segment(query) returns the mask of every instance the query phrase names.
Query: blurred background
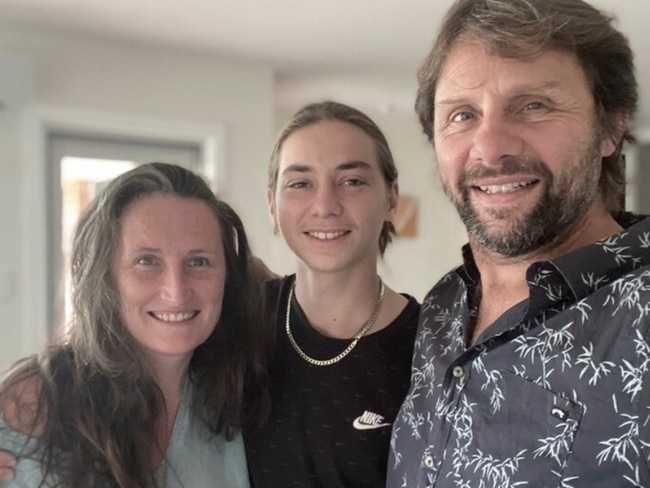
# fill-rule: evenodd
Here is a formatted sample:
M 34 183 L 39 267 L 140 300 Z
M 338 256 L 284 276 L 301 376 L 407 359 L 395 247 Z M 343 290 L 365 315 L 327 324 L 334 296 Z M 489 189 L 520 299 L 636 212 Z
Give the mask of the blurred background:
M 369 114 L 385 132 L 400 170 L 400 236 L 389 248 L 379 270 L 388 284 L 421 300 L 432 285 L 447 271 L 460 262 L 460 247 L 465 241 L 464 229 L 439 186 L 433 151 L 423 135 L 413 111 L 417 68 L 425 56 L 451 0 L 156 0 L 0 0 L 0 371 L 19 357 L 40 349 L 58 323 L 65 321 L 67 288 L 65 273 L 71 233 L 79 213 L 104 183 L 137 163 L 155 160 L 180 163 L 206 175 L 215 190 L 239 212 L 247 227 L 255 253 L 278 273 L 291 273 L 294 260 L 279 237 L 274 237 L 266 206 L 266 165 L 277 131 L 305 103 L 332 99 L 352 105 Z M 627 148 L 628 182 L 627 209 L 650 213 L 650 98 L 650 56 L 648 52 L 650 3 L 645 0 L 595 0 L 591 3 L 613 14 L 635 50 L 642 103 L 635 122 L 639 144 Z

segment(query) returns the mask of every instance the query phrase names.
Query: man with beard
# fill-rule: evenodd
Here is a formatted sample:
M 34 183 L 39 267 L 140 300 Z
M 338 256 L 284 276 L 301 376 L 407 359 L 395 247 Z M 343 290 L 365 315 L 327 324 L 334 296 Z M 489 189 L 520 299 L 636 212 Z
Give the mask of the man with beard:
M 581 487 L 650 486 L 650 389 L 648 383 L 650 363 L 650 221 L 614 212 L 624 189 L 623 141 L 633 139 L 626 126 L 638 103 L 632 56 L 626 37 L 612 27 L 612 19 L 580 0 L 457 0 L 444 21 L 439 35 L 420 72 L 416 108 L 425 132 L 434 146 L 444 189 L 467 227 L 469 243 L 464 249 L 464 264 L 444 277 L 429 293 L 422 306 L 413 363 L 411 388 L 394 425 L 388 480 L 388 487 Z

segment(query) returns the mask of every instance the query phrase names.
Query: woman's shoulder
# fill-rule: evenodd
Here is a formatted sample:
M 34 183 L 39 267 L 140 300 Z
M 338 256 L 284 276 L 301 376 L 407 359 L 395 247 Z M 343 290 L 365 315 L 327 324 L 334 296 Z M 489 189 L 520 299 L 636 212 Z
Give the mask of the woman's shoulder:
M 266 282 L 266 294 L 267 310 L 273 318 L 279 315 L 277 314 L 284 314 L 283 310 L 286 308 L 286 301 L 290 290 L 293 286 L 295 279 L 295 275 L 291 274 L 283 277 L 270 280 Z
M 6 424 L 13 429 L 22 433 L 37 437 L 42 434 L 44 427 L 44 418 L 45 408 L 42 404 L 42 396 L 43 380 L 36 372 L 22 377 L 7 385 L 3 385 L 0 395 L 0 410 Z
M 0 396 L 0 409 L 7 425 L 16 430 L 27 434 L 36 435 L 42 431 L 42 423 L 37 420 L 42 417 L 43 409 L 38 407 L 41 401 L 41 395 L 43 384 L 42 378 L 37 373 L 31 373 L 3 387 Z

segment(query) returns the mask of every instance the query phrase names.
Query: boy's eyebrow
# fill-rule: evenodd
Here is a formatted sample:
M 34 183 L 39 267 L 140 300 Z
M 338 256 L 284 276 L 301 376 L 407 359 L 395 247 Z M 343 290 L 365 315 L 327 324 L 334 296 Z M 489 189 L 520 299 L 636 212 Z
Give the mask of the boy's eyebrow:
M 353 169 L 371 169 L 371 165 L 365 161 L 359 160 L 352 160 L 339 164 L 334 170 L 341 171 Z M 294 172 L 303 173 L 307 173 L 313 170 L 312 165 L 297 163 L 289 165 L 283 169 L 282 173 Z
M 282 174 L 290 172 L 294 172 L 305 173 L 310 172 L 312 168 L 308 165 L 304 164 L 295 163 L 290 165 L 289 165 L 285 168 L 282 170 Z
M 336 169 L 341 170 L 360 169 L 367 170 L 371 169 L 371 165 L 365 161 L 359 160 L 353 160 L 348 162 L 340 164 Z

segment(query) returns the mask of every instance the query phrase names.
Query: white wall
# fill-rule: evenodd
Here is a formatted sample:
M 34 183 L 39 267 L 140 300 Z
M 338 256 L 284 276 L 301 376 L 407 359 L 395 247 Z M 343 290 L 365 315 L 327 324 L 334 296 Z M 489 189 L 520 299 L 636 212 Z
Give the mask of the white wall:
M 7 142 L 19 140 L 19 128 L 15 121 L 18 115 L 16 110 L 6 108 L 0 111 L 0 318 L 0 369 L 4 369 L 14 359 L 20 356 L 19 345 L 21 341 L 23 324 L 21 320 L 20 297 L 21 291 L 19 262 L 23 243 L 15 237 L 20 234 L 20 184 L 21 170 L 19 162 L 19 148 L 17 144 L 12 144 Z
M 28 57 L 34 65 L 34 93 L 31 101 L 18 108 L 0 108 L 0 318 L 0 371 L 20 356 L 37 351 L 45 340 L 44 289 L 33 284 L 42 282 L 44 249 L 33 250 L 34 242 L 42 242 L 45 199 L 41 181 L 30 181 L 34 174 L 33 149 L 24 129 L 29 113 L 80 111 L 87 115 L 111 116 L 123 120 L 157 120 L 193 126 L 226 128 L 229 178 L 223 195 L 241 215 L 251 234 L 252 246 L 265 259 L 265 243 L 272 235 L 267 219 L 264 193 L 266 158 L 273 139 L 273 74 L 270 68 L 222 61 L 212 55 L 180 52 L 103 41 L 99 39 L 74 37 L 63 33 L 33 30 L 9 25 L 0 25 L 0 51 Z M 33 199 L 38 202 L 36 214 L 32 216 Z
M 240 64 L 217 59 L 214 55 L 172 51 L 73 36 L 63 33 L 0 25 L 0 51 L 25 56 L 33 62 L 35 81 L 32 100 L 16 108 L 0 108 L 0 299 L 0 371 L 16 359 L 40 349 L 46 339 L 44 272 L 45 268 L 44 227 L 46 201 L 42 167 L 36 168 L 40 163 L 32 145 L 34 134 L 24 128 L 33 123 L 33 113 L 82 113 L 86 116 L 134 121 L 153 120 L 207 128 L 226 126 L 228 176 L 222 196 L 234 206 L 245 222 L 254 251 L 275 271 L 289 274 L 294 268 L 294 259 L 280 238 L 273 236 L 266 208 L 265 191 L 267 161 L 277 129 L 291 116 L 274 107 L 273 72 L 265 66 Z M 366 110 L 386 134 L 398 165 L 401 193 L 417 197 L 419 204 L 419 229 L 417 237 L 397 239 L 388 249 L 379 270 L 388 284 L 421 300 L 437 279 L 460 262 L 460 247 L 465 240 L 464 229 L 440 188 L 432 149 L 424 137 L 414 114 L 373 112 Z
M 368 113 L 384 132 L 390 145 L 399 173 L 400 194 L 414 196 L 419 202 L 418 234 L 414 237 L 404 237 L 396 239 L 387 249 L 380 271 L 386 282 L 398 290 L 410 293 L 421 301 L 437 280 L 454 267 L 461 263 L 461 247 L 466 241 L 466 232 L 455 209 L 444 194 L 439 178 L 433 149 L 423 133 L 415 113 L 386 115 L 370 112 Z

